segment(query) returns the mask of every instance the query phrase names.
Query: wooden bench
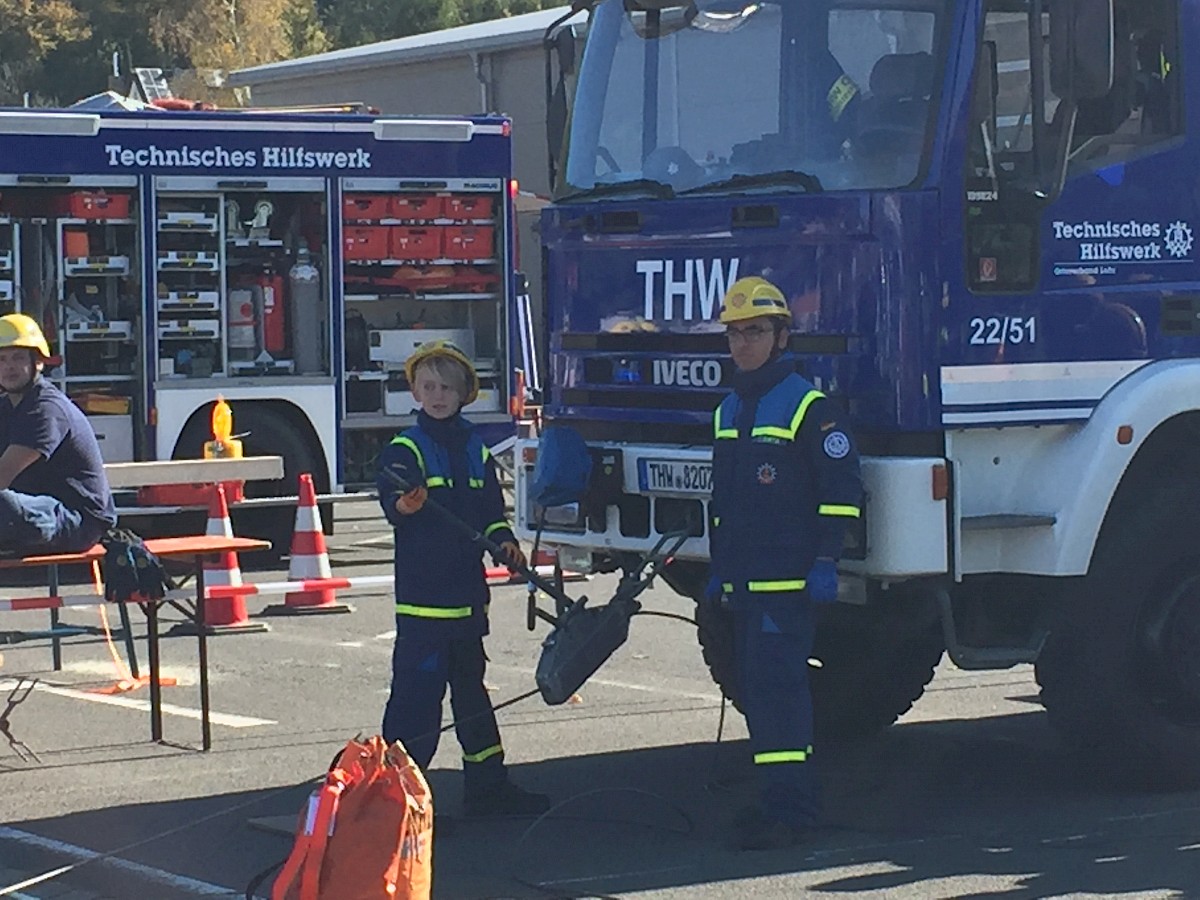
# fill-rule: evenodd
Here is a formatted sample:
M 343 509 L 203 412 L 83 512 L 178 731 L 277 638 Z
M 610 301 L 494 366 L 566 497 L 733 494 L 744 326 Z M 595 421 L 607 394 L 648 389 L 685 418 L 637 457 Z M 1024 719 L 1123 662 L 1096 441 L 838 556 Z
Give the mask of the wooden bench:
M 183 591 L 171 592 L 160 601 L 139 603 L 147 618 L 151 728 L 151 741 L 162 741 L 163 737 L 158 609 L 162 604 L 171 604 L 189 616 L 195 628 L 198 642 L 198 661 L 201 710 L 202 750 L 211 749 L 211 729 L 208 674 L 207 631 L 205 624 L 205 591 L 203 561 L 207 557 L 226 552 L 247 552 L 270 549 L 270 542 L 244 538 L 201 535 L 170 538 L 149 539 L 145 542 L 147 549 L 162 559 L 192 559 L 195 567 L 195 589 L 190 610 L 181 602 L 189 592 Z M 99 544 L 83 552 L 0 559 L 0 569 L 48 567 L 55 572 L 59 566 L 78 564 L 89 565 L 103 558 L 105 550 Z M 47 609 L 54 611 L 67 606 L 100 605 L 106 601 L 92 594 L 70 597 L 55 596 L 34 598 L 0 599 L 0 610 Z
M 154 485 L 187 484 L 213 484 L 234 481 L 279 480 L 285 475 L 282 456 L 255 456 L 232 459 L 209 459 L 116 463 L 106 464 L 104 468 L 110 487 L 115 491 Z M 90 564 L 103 558 L 103 547 L 97 546 L 81 553 L 28 557 L 21 559 L 0 559 L 0 568 L 27 567 L 46 567 L 50 598 L 58 597 L 60 588 L 60 565 Z M 59 612 L 62 606 L 25 606 L 19 608 L 49 608 L 50 628 L 42 632 L 2 632 L 7 642 L 48 637 L 51 642 L 53 670 L 62 669 L 62 637 L 84 633 L 99 633 L 95 627 L 69 625 L 60 621 Z M 192 549 L 201 544 L 191 544 L 181 551 L 172 541 L 201 541 L 203 536 L 189 538 L 170 538 L 147 541 L 147 546 L 162 558 L 199 556 L 220 551 Z M 132 675 L 139 676 L 136 654 L 126 604 L 119 604 L 119 612 Z M 245 549 L 268 549 L 268 542 L 253 542 L 253 546 L 246 545 Z M 151 645 L 151 655 L 157 655 L 157 633 Z M 199 603 L 195 616 L 203 617 L 203 604 Z M 201 669 L 206 688 L 207 677 L 206 662 Z M 17 608 L 0 601 L 0 610 Z M 205 749 L 208 749 L 208 727 L 205 723 Z M 159 715 L 158 735 L 155 739 L 161 738 L 161 715 Z M 156 676 L 152 671 L 152 696 Z M 152 697 L 152 719 L 156 700 Z
M 115 492 L 139 487 L 176 484 L 213 484 L 232 481 L 280 480 L 284 474 L 282 456 L 255 456 L 232 459 L 210 459 L 115 463 L 105 464 L 104 469 L 110 486 Z M 58 608 L 51 608 L 49 630 L 32 632 L 0 631 L 4 644 L 47 637 L 51 640 L 52 666 L 55 672 L 62 668 L 62 637 L 82 634 L 99 634 L 100 630 L 92 626 L 71 625 L 60 621 Z M 119 611 L 132 673 L 136 678 L 139 673 L 127 612 L 123 606 Z M 50 595 L 57 595 L 60 587 L 58 565 L 49 563 L 47 579 Z M 138 508 L 118 508 L 119 516 L 138 513 Z M 161 511 L 173 513 L 179 511 L 180 507 L 171 507 Z

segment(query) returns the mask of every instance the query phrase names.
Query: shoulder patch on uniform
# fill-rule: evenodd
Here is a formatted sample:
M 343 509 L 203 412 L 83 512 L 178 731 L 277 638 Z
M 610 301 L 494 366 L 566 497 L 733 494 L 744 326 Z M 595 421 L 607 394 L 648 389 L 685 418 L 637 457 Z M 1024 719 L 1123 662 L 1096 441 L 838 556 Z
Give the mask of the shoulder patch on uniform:
M 845 457 L 849 454 L 851 447 L 851 443 L 849 438 L 845 432 L 839 430 L 831 432 L 827 435 L 823 443 L 823 449 L 826 455 L 832 459 L 841 459 Z

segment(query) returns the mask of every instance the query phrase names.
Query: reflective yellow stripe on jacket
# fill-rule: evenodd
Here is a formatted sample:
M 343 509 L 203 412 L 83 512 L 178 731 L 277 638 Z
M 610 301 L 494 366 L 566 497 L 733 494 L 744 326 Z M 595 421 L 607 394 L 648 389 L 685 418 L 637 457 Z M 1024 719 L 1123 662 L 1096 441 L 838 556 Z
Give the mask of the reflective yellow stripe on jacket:
M 454 619 L 469 618 L 472 613 L 471 606 L 457 607 L 446 607 L 424 606 L 409 604 L 396 604 L 395 610 L 396 614 L 421 618 L 436 619 Z
M 760 580 L 747 582 L 747 588 L 750 592 L 761 593 L 801 591 L 806 587 L 806 579 L 786 579 L 784 580 Z
M 811 390 L 803 397 L 794 414 L 788 426 L 784 428 L 773 426 L 759 426 L 752 428 L 751 437 L 774 437 L 794 441 L 802 425 L 808 409 L 814 401 L 826 396 L 818 390 Z
M 393 444 L 401 445 L 407 447 L 412 451 L 416 458 L 423 477 L 426 479 L 425 487 L 453 487 L 453 479 L 438 476 L 426 477 L 427 469 L 424 457 L 418 445 L 411 439 L 405 436 L 398 436 L 391 440 Z M 477 489 L 484 488 L 485 479 L 471 477 L 469 481 L 469 487 Z M 490 455 L 485 445 L 481 450 L 482 460 L 485 468 Z
M 826 516 L 835 516 L 857 518 L 861 517 L 861 511 L 860 507 L 852 505 L 822 504 L 818 506 L 818 514 Z
M 763 752 L 754 754 L 754 761 L 755 765 L 764 764 L 806 762 L 813 752 L 812 745 L 799 749 Z

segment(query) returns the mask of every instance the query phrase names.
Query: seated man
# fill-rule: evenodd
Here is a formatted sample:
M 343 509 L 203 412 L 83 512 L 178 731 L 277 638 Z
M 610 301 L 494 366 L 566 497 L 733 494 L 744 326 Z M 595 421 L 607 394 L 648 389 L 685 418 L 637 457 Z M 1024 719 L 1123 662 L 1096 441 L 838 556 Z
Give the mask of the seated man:
M 0 552 L 22 555 L 80 551 L 92 546 L 116 523 L 115 505 L 103 468 L 100 450 L 94 431 L 81 410 L 72 403 L 68 397 L 41 375 L 50 354 L 48 345 L 37 323 L 27 315 L 11 314 L 0 317 L 0 451 Z

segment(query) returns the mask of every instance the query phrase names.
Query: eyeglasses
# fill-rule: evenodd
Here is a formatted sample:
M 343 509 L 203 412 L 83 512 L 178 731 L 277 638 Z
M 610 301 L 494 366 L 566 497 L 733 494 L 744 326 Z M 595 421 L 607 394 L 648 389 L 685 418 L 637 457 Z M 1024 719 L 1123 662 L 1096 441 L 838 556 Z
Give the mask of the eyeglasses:
M 730 344 L 739 341 L 756 342 L 771 332 L 771 329 L 756 325 L 743 328 L 727 327 L 725 335 Z

